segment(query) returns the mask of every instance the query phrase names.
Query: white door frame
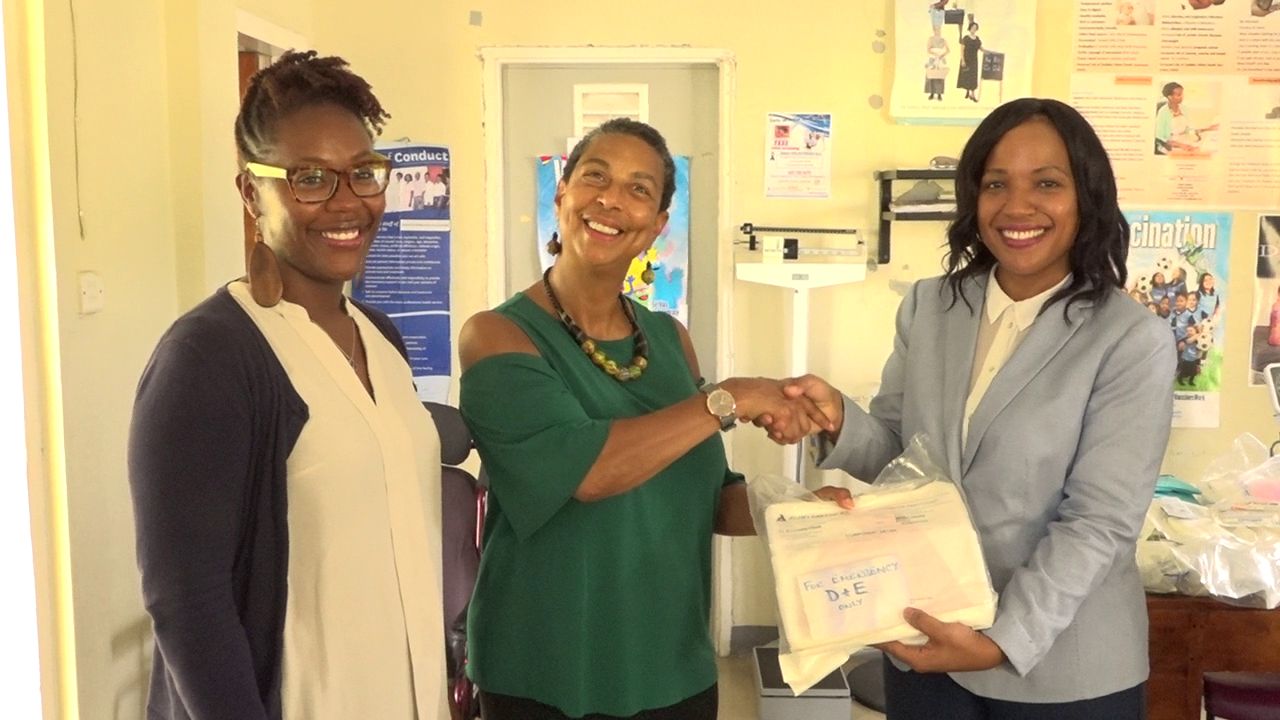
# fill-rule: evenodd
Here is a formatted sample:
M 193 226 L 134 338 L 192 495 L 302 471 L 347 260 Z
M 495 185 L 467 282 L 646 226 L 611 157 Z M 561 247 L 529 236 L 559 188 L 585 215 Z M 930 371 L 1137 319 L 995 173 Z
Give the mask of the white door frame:
M 732 319 L 733 254 L 728 238 L 732 228 L 731 198 L 733 173 L 732 122 L 737 60 L 730 51 L 724 49 L 679 47 L 604 47 L 566 46 L 558 47 L 484 47 L 479 53 L 483 69 L 486 186 L 487 212 L 486 251 L 488 275 L 487 303 L 491 308 L 506 299 L 505 181 L 503 80 L 505 68 L 512 65 L 639 64 L 713 65 L 718 71 L 718 140 L 719 174 L 716 227 L 717 320 L 716 359 L 722 377 L 732 375 Z M 728 654 L 733 608 L 731 542 L 718 536 L 713 547 L 713 588 L 712 629 L 717 651 L 722 655 Z M 725 435 L 726 449 L 732 458 L 732 437 Z
M 281 53 L 272 55 L 272 61 L 276 60 L 284 50 L 295 49 L 300 51 L 312 47 L 306 36 L 284 27 L 271 22 L 243 9 L 236 9 L 236 28 L 238 33 L 276 48 L 280 49 Z

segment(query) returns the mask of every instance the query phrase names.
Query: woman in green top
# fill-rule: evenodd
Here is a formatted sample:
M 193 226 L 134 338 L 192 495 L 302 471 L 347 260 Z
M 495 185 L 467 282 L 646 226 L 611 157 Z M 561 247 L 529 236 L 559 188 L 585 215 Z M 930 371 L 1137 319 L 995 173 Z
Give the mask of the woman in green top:
M 623 717 L 702 720 L 716 717 L 716 667 L 709 637 L 711 533 L 752 533 L 742 478 L 728 471 L 719 431 L 764 414 L 794 418 L 794 435 L 773 435 L 785 443 L 830 425 L 812 404 L 790 404 L 775 380 L 733 378 L 699 392 L 698 365 L 686 329 L 668 315 L 651 312 L 618 294 L 631 260 L 649 248 L 664 226 L 674 187 L 674 164 L 663 137 L 647 124 L 613 119 L 586 136 L 571 152 L 555 196 L 560 233 L 552 248 L 558 258 L 542 279 L 495 309 L 472 317 L 461 330 L 461 407 L 489 476 L 491 493 L 480 572 L 468 619 L 469 673 L 480 689 L 485 720 Z M 830 487 L 823 496 L 848 503 L 848 492 Z

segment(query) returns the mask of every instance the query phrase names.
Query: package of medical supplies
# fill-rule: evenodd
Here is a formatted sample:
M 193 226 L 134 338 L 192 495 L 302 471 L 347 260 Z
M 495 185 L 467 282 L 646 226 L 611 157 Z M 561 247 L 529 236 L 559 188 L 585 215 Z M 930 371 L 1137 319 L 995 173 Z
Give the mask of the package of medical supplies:
M 1249 433 L 1236 438 L 1231 450 L 1212 461 L 1196 487 L 1200 491 L 1190 496 L 1157 492 L 1146 518 L 1137 551 L 1138 566 L 1147 591 L 1213 597 L 1240 606 L 1273 609 L 1280 605 L 1280 504 L 1277 500 L 1277 490 L 1280 486 L 1280 457 L 1269 457 L 1268 448 Z
M 784 680 L 797 695 L 840 666 L 857 650 L 871 644 L 896 640 L 919 644 L 926 639 L 902 619 L 905 607 L 917 607 L 945 622 L 960 622 L 980 630 L 992 624 L 997 602 L 975 529 L 958 488 L 927 454 L 924 437 L 913 437 L 904 453 L 886 466 L 870 489 L 857 497 L 851 511 L 821 500 L 795 483 L 775 476 L 761 476 L 747 486 L 756 529 L 766 545 L 773 570 L 779 611 L 781 643 L 779 662 Z

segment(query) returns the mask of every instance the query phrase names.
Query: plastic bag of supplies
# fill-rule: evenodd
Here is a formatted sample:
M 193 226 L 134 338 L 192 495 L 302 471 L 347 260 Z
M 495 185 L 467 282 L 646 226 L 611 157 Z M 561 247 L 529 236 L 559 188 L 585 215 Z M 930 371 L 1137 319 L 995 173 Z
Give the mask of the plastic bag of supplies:
M 1280 456 L 1270 457 L 1267 446 L 1251 435 L 1243 434 L 1235 440 L 1230 450 L 1213 459 L 1196 485 L 1198 499 L 1158 494 L 1150 505 L 1137 548 L 1137 562 L 1147 591 L 1213 597 L 1238 606 L 1272 609 L 1280 606 Z
M 773 572 L 780 619 L 780 665 L 783 678 L 797 696 L 840 665 L 862 646 L 896 640 L 919 645 L 926 639 L 902 619 L 905 607 L 917 607 L 945 622 L 960 622 L 979 630 L 992 625 L 997 602 L 975 529 L 958 488 L 928 455 L 922 436 L 913 437 L 903 454 L 887 465 L 869 490 L 857 496 L 852 511 L 823 501 L 794 482 L 775 476 L 761 476 L 747 486 L 755 528 L 766 545 Z

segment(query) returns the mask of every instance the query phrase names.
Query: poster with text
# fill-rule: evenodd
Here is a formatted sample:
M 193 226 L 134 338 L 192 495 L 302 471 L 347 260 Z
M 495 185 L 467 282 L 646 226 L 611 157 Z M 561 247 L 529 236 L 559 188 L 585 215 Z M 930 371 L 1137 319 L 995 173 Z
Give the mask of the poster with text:
M 1237 208 L 1271 209 L 1280 195 L 1280 62 L 1280 2 L 1245 0 L 1190 2 L 1183 0 L 1081 0 L 1075 4 L 1076 54 L 1070 101 L 1095 127 L 1115 167 L 1120 197 L 1127 204 L 1210 209 Z
M 452 356 L 450 322 L 450 246 L 451 242 L 450 199 L 450 153 L 446 146 L 399 144 L 377 147 L 392 160 L 391 178 L 386 193 L 386 210 L 361 275 L 352 282 L 352 297 L 374 306 L 388 315 L 404 338 L 415 383 L 420 399 L 446 403 L 449 393 Z
M 764 183 L 766 198 L 826 199 L 831 196 L 832 118 L 831 114 L 781 113 L 768 113 L 766 126 Z
M 1035 33 L 1027 30 L 1036 26 L 1036 3 L 1016 0 L 895 0 L 894 33 L 894 77 L 890 106 L 891 114 L 897 122 L 919 124 L 975 125 L 1002 102 L 1030 95 Z
M 1168 325 L 1177 356 L 1174 395 L 1173 427 L 1210 428 L 1219 425 L 1228 277 L 1228 261 L 1232 214 L 1223 212 L 1195 212 L 1164 210 L 1134 210 L 1124 213 L 1130 224 L 1130 248 L 1127 262 L 1129 295 Z
M 1263 369 L 1269 364 L 1280 362 L 1280 215 L 1260 215 L 1257 231 L 1254 314 L 1251 326 L 1251 356 L 1249 378 L 1249 385 L 1264 385 Z
M 675 156 L 675 191 L 668 209 L 668 223 L 648 251 L 633 259 L 621 291 L 651 310 L 669 313 L 688 326 L 689 210 L 689 177 L 690 159 L 685 156 Z M 558 226 L 554 201 L 556 189 L 563 170 L 564 156 L 541 156 L 536 160 L 537 214 L 537 250 L 543 272 L 550 267 L 554 259 L 546 250 L 547 243 Z M 641 276 L 648 265 L 654 272 L 654 283 L 645 283 Z

